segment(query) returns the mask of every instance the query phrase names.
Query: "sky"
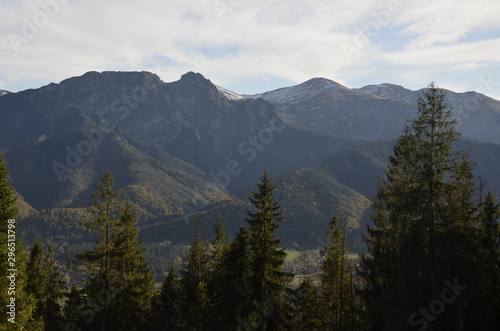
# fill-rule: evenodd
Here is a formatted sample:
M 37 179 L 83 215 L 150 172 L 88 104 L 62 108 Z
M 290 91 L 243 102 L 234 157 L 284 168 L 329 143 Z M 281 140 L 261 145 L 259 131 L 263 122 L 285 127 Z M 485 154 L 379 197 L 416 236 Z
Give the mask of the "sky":
M 35 88 L 92 71 L 152 71 L 166 82 L 176 81 L 187 71 L 199 72 L 215 84 L 241 94 L 253 94 L 300 83 L 315 77 L 324 77 L 355 89 L 369 84 L 394 83 L 415 90 L 425 87 L 433 80 L 440 87 L 460 92 L 475 90 L 500 100 L 500 0 L 368 0 L 364 1 L 350 0 L 162 0 L 0 0 L 0 88 L 14 92 L 30 88 Z

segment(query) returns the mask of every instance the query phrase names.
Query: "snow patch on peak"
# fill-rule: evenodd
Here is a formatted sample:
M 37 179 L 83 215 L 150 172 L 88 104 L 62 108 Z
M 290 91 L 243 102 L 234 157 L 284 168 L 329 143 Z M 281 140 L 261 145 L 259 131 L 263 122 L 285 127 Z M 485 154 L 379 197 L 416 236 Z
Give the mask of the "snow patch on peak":
M 222 87 L 218 86 L 216 86 L 216 87 L 220 93 L 230 100 L 239 100 L 243 99 L 243 96 L 228 90 Z
M 331 91 L 348 90 L 348 88 L 338 83 L 328 79 L 324 78 L 313 78 L 299 85 L 310 87 L 323 91 Z
M 245 98 L 262 98 L 274 104 L 287 104 L 289 105 L 313 98 L 319 95 L 325 94 L 346 93 L 354 92 L 356 94 L 364 94 L 363 92 L 355 91 L 331 80 L 323 78 L 313 78 L 301 84 L 289 87 L 279 89 L 255 95 L 245 96 Z
M 407 89 L 401 86 L 391 84 L 383 83 L 385 84 L 374 85 L 370 85 L 360 88 L 359 90 L 379 97 L 394 101 L 406 103 L 412 103 L 413 91 Z
M 11 93 L 9 91 L 5 90 L 0 90 L 0 96 L 2 96 Z

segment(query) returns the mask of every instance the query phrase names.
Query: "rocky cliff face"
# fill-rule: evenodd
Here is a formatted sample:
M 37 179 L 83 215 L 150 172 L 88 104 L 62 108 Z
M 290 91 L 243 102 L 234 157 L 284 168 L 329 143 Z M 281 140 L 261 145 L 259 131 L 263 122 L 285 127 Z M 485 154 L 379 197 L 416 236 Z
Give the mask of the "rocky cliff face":
M 233 144 L 247 135 L 258 132 L 262 124 L 270 121 L 277 116 L 275 108 L 264 100 L 230 100 L 214 85 L 200 74 L 190 73 L 184 74 L 178 82 L 164 83 L 156 75 L 146 72 L 89 72 L 82 76 L 69 79 L 34 90 L 25 91 L 9 99 L 3 99 L 2 108 L 3 116 L 11 120 L 8 126 L 5 121 L 4 139 L 0 139 L 0 144 L 6 145 L 20 139 L 34 139 L 42 135 L 53 135 L 78 127 L 84 129 L 120 132 L 135 142 L 148 145 L 160 145 L 168 149 L 175 150 L 175 145 L 188 136 L 198 141 L 206 153 L 217 159 L 231 157 L 230 151 L 234 149 Z M 8 139 L 8 134 L 23 131 L 27 133 L 15 139 Z M 33 126 L 26 131 L 26 125 Z
M 275 108 L 263 100 L 248 100 L 234 101 L 227 98 L 216 86 L 199 74 L 190 72 L 182 76 L 180 80 L 172 83 L 164 83 L 156 75 L 145 72 L 105 72 L 101 73 L 91 72 L 80 77 L 72 78 L 57 84 L 52 84 L 36 91 L 30 97 L 44 116 L 56 121 L 73 110 L 80 114 L 85 114 L 101 128 L 114 130 L 141 144 L 152 145 L 158 144 L 172 151 L 176 150 L 175 145 L 187 137 L 197 140 L 207 154 L 216 159 L 231 157 L 230 151 L 234 149 L 233 143 L 246 135 L 257 132 L 262 123 L 271 121 L 276 115 Z

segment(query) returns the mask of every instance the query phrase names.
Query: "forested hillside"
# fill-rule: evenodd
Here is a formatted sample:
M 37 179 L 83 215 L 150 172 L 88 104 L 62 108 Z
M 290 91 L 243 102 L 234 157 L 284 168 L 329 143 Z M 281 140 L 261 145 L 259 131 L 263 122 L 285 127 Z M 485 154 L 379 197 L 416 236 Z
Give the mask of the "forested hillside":
M 4 161 L 0 157 L 1 268 L 9 273 L 0 280 L 2 306 L 7 308 L 7 316 L 0 325 L 1 330 L 328 330 L 494 330 L 500 323 L 500 205 L 484 180 L 477 182 L 474 172 L 486 169 L 473 161 L 472 155 L 485 154 L 483 149 L 458 141 L 457 123 L 446 105 L 444 92 L 431 84 L 419 99 L 418 116 L 407 124 L 391 150 L 386 143 L 364 143 L 326 159 L 315 167 L 302 167 L 273 179 L 268 171 L 262 172 L 256 185 L 246 193 L 246 201 L 231 198 L 210 208 L 139 228 L 141 200 L 133 199 L 129 185 L 120 189 L 114 179 L 121 175 L 105 170 L 94 187 L 88 188 L 90 208 L 52 209 L 24 219 L 25 225 L 19 226 L 20 205 L 27 214 L 29 207 L 19 199 Z M 367 251 L 358 257 L 349 254 L 353 229 L 365 228 L 362 239 Z M 290 247 L 301 247 L 290 239 L 305 236 L 300 256 L 292 263 Z M 55 223 L 73 234 L 67 242 L 65 236 L 49 235 Z M 174 245 L 163 235 L 166 231 L 185 240 Z M 139 237 L 143 231 L 155 245 L 148 246 Z M 38 239 L 26 246 L 20 239 L 37 235 Z M 374 185 L 377 193 L 372 202 L 365 197 Z M 361 173 L 358 177 L 340 176 L 351 172 Z M 316 220 L 328 217 L 326 227 Z M 141 179 L 141 168 L 132 173 Z M 150 165 L 162 166 L 151 159 Z M 366 217 L 366 224 L 359 224 Z

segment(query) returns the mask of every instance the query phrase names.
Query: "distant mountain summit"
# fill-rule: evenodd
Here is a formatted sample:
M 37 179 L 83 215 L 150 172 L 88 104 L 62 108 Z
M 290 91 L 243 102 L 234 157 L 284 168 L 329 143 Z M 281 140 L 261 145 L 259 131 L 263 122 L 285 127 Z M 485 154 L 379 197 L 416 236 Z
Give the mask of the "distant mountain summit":
M 449 109 L 451 109 L 454 116 L 458 121 L 458 130 L 462 133 L 462 137 L 482 142 L 491 142 L 500 143 L 500 101 L 476 92 L 457 93 L 449 90 L 445 90 L 445 101 Z M 379 85 L 370 85 L 359 89 L 364 91 L 398 103 L 409 104 L 416 107 L 418 96 L 425 90 L 412 91 L 400 86 L 391 84 L 383 84 Z
M 418 96 L 424 90 L 412 91 L 401 86 L 392 84 L 369 85 L 358 89 L 351 89 L 328 79 L 320 78 L 315 78 L 301 84 L 245 97 L 250 98 L 261 98 L 273 104 L 288 117 L 304 127 L 330 135 L 357 140 L 391 140 L 397 138 L 409 119 L 414 118 L 416 114 Z M 465 138 L 483 142 L 491 142 L 500 143 L 500 101 L 488 97 L 477 92 L 456 93 L 452 91 L 445 91 L 447 104 L 459 122 L 458 129 Z
M 406 117 L 410 116 L 413 106 L 406 104 L 399 104 L 395 107 L 394 102 L 360 90 L 350 89 L 338 83 L 322 78 L 316 78 L 295 86 L 280 89 L 249 97 L 256 98 L 261 98 L 273 104 L 289 118 L 306 128 L 337 137 L 359 140 L 390 140 L 395 138 L 406 121 Z
M 323 78 L 314 78 L 298 85 L 279 89 L 254 95 L 247 95 L 246 98 L 261 98 L 275 104 L 287 104 L 287 105 L 299 103 L 307 99 L 313 98 L 319 95 L 327 94 L 342 93 L 350 90 L 346 87 L 333 81 Z
M 0 96 L 7 95 L 5 94 L 11 93 L 9 91 L 5 90 L 0 90 Z
M 390 100 L 398 102 L 407 103 L 415 103 L 413 91 L 410 90 L 398 85 L 390 84 L 384 83 L 386 84 L 374 85 L 370 85 L 360 88 L 359 90 Z

